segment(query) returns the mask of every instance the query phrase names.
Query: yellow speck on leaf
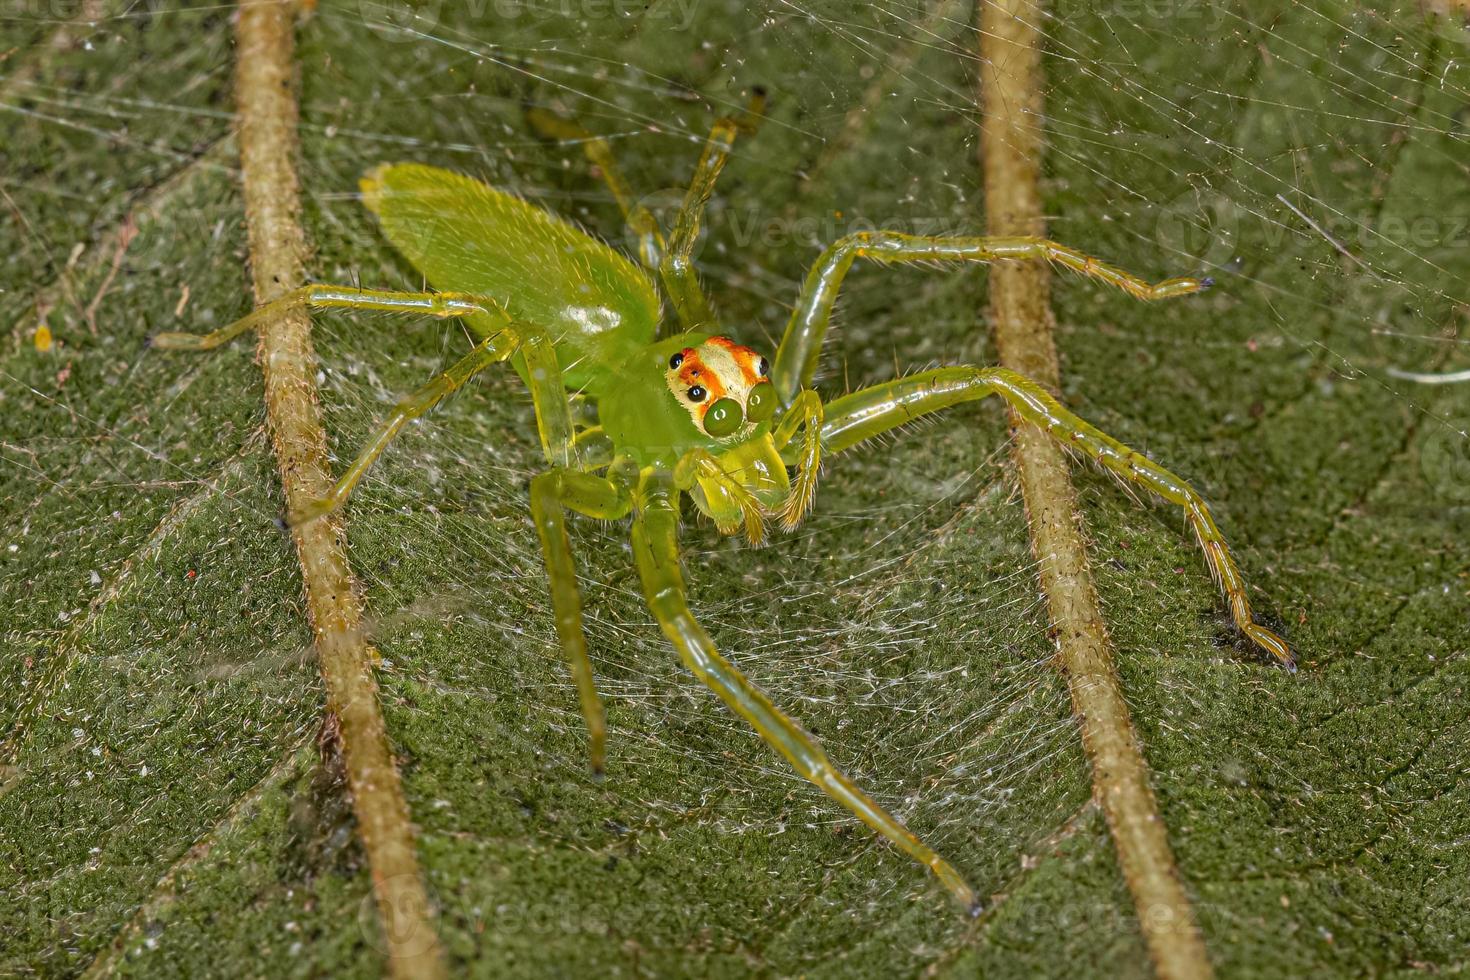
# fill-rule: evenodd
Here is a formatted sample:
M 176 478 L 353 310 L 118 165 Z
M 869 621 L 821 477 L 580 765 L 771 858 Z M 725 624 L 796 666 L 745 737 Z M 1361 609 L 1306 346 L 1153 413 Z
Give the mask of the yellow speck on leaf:
M 53 337 L 48 324 L 42 323 L 37 328 L 34 334 L 33 340 L 35 348 L 38 352 L 44 353 L 50 350 L 53 345 Z

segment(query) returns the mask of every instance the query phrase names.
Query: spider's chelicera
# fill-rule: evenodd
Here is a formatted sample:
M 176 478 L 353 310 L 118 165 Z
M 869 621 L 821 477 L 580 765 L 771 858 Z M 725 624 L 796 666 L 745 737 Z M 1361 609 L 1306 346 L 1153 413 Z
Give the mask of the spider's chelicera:
M 421 164 L 382 165 L 362 179 L 363 198 L 390 242 L 441 292 L 402 292 L 320 284 L 305 286 L 212 334 L 160 334 L 155 347 L 202 350 L 215 347 L 293 308 L 341 307 L 461 318 L 479 340 L 466 356 L 403 400 L 324 500 L 289 518 L 297 524 L 337 509 L 402 426 L 490 365 L 510 360 L 531 392 L 548 471 L 531 480 L 530 505 L 544 550 L 558 635 L 576 680 L 596 773 L 605 765 L 605 724 L 583 633 L 581 603 L 565 521 L 567 508 L 603 521 L 632 517 L 632 550 L 649 607 L 687 667 L 751 725 L 802 775 L 932 871 L 966 909 L 977 909 L 976 893 L 954 868 L 836 768 L 817 741 L 722 656 L 689 610 L 676 542 L 681 498 L 685 495 L 723 531 L 761 541 L 769 518 L 794 528 L 811 508 L 821 459 L 953 405 L 996 394 L 1023 420 L 1120 476 L 1183 508 L 1241 632 L 1288 667 L 1293 663 L 1285 641 L 1253 620 L 1244 584 L 1204 501 L 1186 482 L 1075 416 L 1033 381 L 1006 369 L 960 365 L 925 371 L 824 401 L 810 387 L 841 282 L 858 257 L 885 264 L 1046 260 L 1148 300 L 1193 294 L 1211 285 L 1208 279 L 1176 278 L 1153 284 L 1058 243 L 1036 238 L 925 237 L 873 230 L 844 237 L 826 249 L 808 274 L 773 361 L 723 336 L 691 264 L 702 211 L 738 131 L 752 127 L 760 112 L 759 98 L 742 118 L 717 121 L 667 239 L 649 211 L 636 206 L 605 142 L 575 124 L 536 109 L 530 118 L 545 136 L 579 143 L 605 179 L 639 240 L 639 265 L 546 211 L 466 176 Z M 661 336 L 659 284 L 680 325 Z M 595 422 L 574 425 L 573 399 L 595 405 Z

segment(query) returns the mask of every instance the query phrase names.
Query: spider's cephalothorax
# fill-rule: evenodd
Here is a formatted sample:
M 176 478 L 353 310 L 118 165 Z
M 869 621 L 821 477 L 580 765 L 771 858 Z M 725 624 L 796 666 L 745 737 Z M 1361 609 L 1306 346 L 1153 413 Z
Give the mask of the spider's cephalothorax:
M 770 418 L 776 406 L 774 390 L 769 381 L 769 361 L 750 348 L 739 345 L 725 337 L 711 336 L 694 346 L 686 346 L 670 356 L 665 377 L 668 389 L 701 429 L 715 439 L 738 439 L 749 434 L 757 424 Z M 689 337 L 691 345 L 698 337 Z
M 565 517 L 568 509 L 602 521 L 632 517 L 631 548 L 649 607 L 689 670 L 757 729 L 802 775 L 932 872 L 966 909 L 977 910 L 976 893 L 961 874 L 836 768 L 818 743 L 719 653 L 690 610 L 679 559 L 677 527 L 685 493 L 727 533 L 742 527 L 754 542 L 772 511 L 793 528 L 811 505 L 821 460 L 939 411 L 995 394 L 1019 418 L 1127 480 L 1183 508 L 1242 632 L 1288 667 L 1294 664 L 1284 640 L 1253 620 L 1244 583 L 1203 500 L 1186 482 L 1072 414 L 1039 384 L 1006 369 L 955 365 L 903 376 L 824 402 L 810 387 L 842 279 L 858 257 L 888 264 L 1041 260 L 1060 265 L 1146 300 L 1200 292 L 1211 281 L 1187 276 L 1153 284 L 1056 242 L 1037 238 L 921 236 L 886 231 L 856 232 L 827 247 L 808 277 L 772 360 L 706 330 L 717 321 L 691 264 L 701 215 L 736 134 L 760 114 L 759 93 L 746 117 L 718 121 L 668 239 L 646 209 L 634 207 L 606 143 L 572 123 L 532 111 L 542 133 L 576 143 L 598 165 L 639 240 L 639 265 L 557 217 L 513 195 L 439 168 L 410 164 L 380 167 L 362 180 L 364 203 L 377 215 L 385 235 L 440 292 L 407 292 L 322 284 L 306 286 L 209 335 L 165 334 L 153 339 L 157 347 L 200 350 L 217 346 L 291 309 L 341 307 L 459 317 L 478 339 L 470 353 L 403 400 L 327 497 L 290 516 L 298 524 L 337 509 L 403 425 L 489 366 L 511 360 L 530 391 L 549 470 L 532 479 L 529 504 L 544 550 L 559 641 L 569 660 L 588 726 L 593 769 L 601 773 L 605 755 L 605 723 L 582 628 L 581 600 Z M 661 311 L 654 272 L 684 332 L 659 340 Z M 576 431 L 572 399 L 595 403 L 597 420 Z
M 763 509 L 776 510 L 786 505 L 790 487 L 787 470 L 771 435 L 771 421 L 778 405 L 768 358 L 723 336 L 683 333 L 649 345 L 626 357 L 615 371 L 616 383 L 604 386 L 598 405 L 600 424 L 611 441 L 615 455 L 630 457 L 642 465 L 674 465 L 694 450 L 710 452 L 729 481 L 699 476 L 690 494 L 697 507 L 723 529 L 732 532 L 742 526 L 742 509 L 736 496 L 743 490 L 753 495 Z

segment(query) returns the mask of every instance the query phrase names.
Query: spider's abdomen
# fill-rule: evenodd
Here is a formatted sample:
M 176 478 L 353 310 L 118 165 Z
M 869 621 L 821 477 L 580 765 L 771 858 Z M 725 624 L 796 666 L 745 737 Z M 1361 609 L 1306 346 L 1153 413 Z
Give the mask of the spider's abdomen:
M 378 166 L 360 181 L 366 207 L 377 215 L 386 238 L 440 291 L 485 295 L 501 304 L 516 319 L 546 332 L 555 343 L 567 387 L 600 396 L 612 383 L 612 366 L 654 339 L 659 321 L 659 300 L 650 277 L 624 256 L 555 215 L 475 179 L 439 168 L 415 164 Z M 483 317 L 466 320 L 482 334 L 493 328 Z

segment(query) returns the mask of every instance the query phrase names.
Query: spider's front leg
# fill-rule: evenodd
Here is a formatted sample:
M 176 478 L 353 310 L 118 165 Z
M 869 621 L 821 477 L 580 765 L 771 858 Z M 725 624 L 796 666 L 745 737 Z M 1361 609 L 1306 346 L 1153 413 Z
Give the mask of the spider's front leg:
M 1138 485 L 1183 508 L 1228 603 L 1237 628 L 1291 671 L 1296 664 L 1284 639 L 1254 621 L 1243 580 L 1222 535 L 1202 497 L 1183 479 L 1104 433 L 1066 409 L 1041 386 L 1019 374 L 1002 368 L 952 367 L 928 371 L 852 393 L 829 403 L 821 432 L 824 450 L 835 453 L 927 414 L 996 394 L 1025 422 L 1038 426 L 1063 446 L 1080 452 L 1125 480 Z
M 677 535 L 679 492 L 671 472 L 648 470 L 634 493 L 635 511 L 632 534 L 634 556 L 649 607 L 686 666 L 732 710 L 746 720 L 796 771 L 916 860 L 928 867 L 970 914 L 980 911 L 976 893 L 957 870 L 836 768 L 818 742 L 718 652 L 709 636 L 692 615 L 679 565 Z
M 781 402 L 788 405 L 800 389 L 810 386 L 815 373 L 820 352 L 842 282 L 856 259 L 864 258 L 887 265 L 942 262 L 983 263 L 1004 260 L 1048 261 L 1110 285 L 1142 300 L 1159 300 L 1198 292 L 1213 284 L 1209 278 L 1180 277 L 1152 283 L 1068 246 L 1045 239 L 1026 237 L 915 236 L 891 231 L 871 231 L 848 235 L 828 247 L 810 269 L 776 355 L 772 378 Z
M 574 463 L 574 428 L 553 344 L 542 331 L 531 325 L 514 321 L 493 299 L 462 293 L 412 292 L 362 289 L 348 286 L 317 284 L 301 287 L 218 330 L 206 334 L 164 333 L 152 337 L 149 344 L 158 349 L 203 351 L 213 349 L 259 327 L 288 312 L 304 308 L 340 308 L 425 314 L 441 318 L 467 318 L 486 335 L 466 356 L 400 401 L 391 415 L 377 429 L 363 450 L 326 497 L 287 517 L 292 526 L 327 515 L 342 506 L 366 472 L 408 422 L 419 417 L 484 369 L 520 354 L 524 360 L 544 453 L 553 466 L 565 467 Z

